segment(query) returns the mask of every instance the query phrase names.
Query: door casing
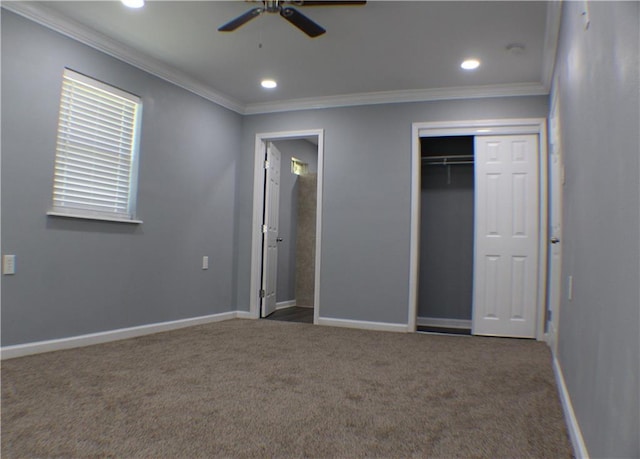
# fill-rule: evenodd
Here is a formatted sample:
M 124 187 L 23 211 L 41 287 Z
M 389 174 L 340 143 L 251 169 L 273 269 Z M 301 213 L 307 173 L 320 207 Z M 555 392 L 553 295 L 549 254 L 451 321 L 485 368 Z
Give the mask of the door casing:
M 306 130 L 259 133 L 255 135 L 253 198 L 251 268 L 249 317 L 254 318 L 260 318 L 260 297 L 262 265 L 262 241 L 263 235 L 262 230 L 264 207 L 264 153 L 267 143 L 273 141 L 302 139 L 312 137 L 317 137 L 318 165 L 316 215 L 316 238 L 314 294 L 314 324 L 318 323 L 320 303 L 320 279 L 322 230 L 322 202 L 324 147 L 324 129 L 319 129 Z
M 547 311 L 552 317 L 547 316 L 547 332 L 548 342 L 554 355 L 557 353 L 557 336 L 559 324 L 560 307 L 562 291 L 562 276 L 561 272 L 563 239 L 562 228 L 562 192 L 564 171 L 561 135 L 561 127 L 559 123 L 559 98 L 557 90 L 552 93 L 551 102 L 551 108 L 549 118 L 549 159 L 549 187 L 550 193 L 549 206 L 549 238 L 558 238 L 558 242 L 554 244 L 549 239 L 548 248 L 548 288 Z M 556 80 L 553 87 L 558 89 L 558 84 Z
M 411 206 L 410 255 L 409 300 L 408 309 L 408 332 L 415 331 L 418 307 L 420 227 L 420 186 L 421 178 L 420 137 L 436 137 L 460 135 L 474 136 L 491 135 L 537 134 L 539 146 L 539 176 L 540 180 L 539 193 L 540 210 L 538 252 L 538 275 L 536 319 L 536 340 L 546 340 L 544 323 L 545 317 L 547 282 L 547 230 L 548 212 L 547 131 L 546 118 L 523 118 L 519 119 L 471 120 L 435 122 L 416 122 L 412 124 L 412 155 Z

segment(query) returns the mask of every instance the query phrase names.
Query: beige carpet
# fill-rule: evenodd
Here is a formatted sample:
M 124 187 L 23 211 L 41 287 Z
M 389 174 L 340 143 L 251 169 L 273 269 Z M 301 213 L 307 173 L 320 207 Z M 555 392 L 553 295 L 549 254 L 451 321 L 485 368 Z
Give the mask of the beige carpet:
M 270 321 L 233 320 L 101 345 L 4 361 L 2 365 L 2 427 L 1 450 L 3 458 L 52 457 L 186 458 L 207 457 L 386 457 L 465 457 L 553 458 L 572 457 L 553 376 L 549 351 L 545 344 L 526 340 L 374 332 Z

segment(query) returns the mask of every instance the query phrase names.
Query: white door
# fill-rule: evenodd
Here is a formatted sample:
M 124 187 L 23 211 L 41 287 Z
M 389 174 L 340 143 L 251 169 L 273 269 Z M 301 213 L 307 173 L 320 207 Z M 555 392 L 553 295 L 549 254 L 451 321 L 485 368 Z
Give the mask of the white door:
M 549 344 L 555 353 L 557 342 L 557 335 L 561 297 L 561 252 L 562 230 L 562 189 L 564 178 L 560 136 L 559 115 L 559 108 L 556 94 L 553 101 L 549 121 L 550 143 L 549 166 L 550 203 L 549 220 L 549 232 L 550 238 L 548 246 L 548 254 L 549 264 L 548 268 L 547 329 Z
M 281 154 L 272 143 L 268 141 L 265 164 L 266 175 L 265 180 L 265 196 L 263 230 L 263 255 L 261 305 L 261 317 L 265 317 L 275 311 L 276 305 L 277 268 L 278 248 L 277 240 L 278 234 L 280 176 Z
M 539 179 L 538 138 L 536 134 L 475 137 L 475 216 L 476 224 L 474 270 L 474 291 L 472 329 L 473 334 L 513 337 L 534 338 L 536 334 L 539 220 Z

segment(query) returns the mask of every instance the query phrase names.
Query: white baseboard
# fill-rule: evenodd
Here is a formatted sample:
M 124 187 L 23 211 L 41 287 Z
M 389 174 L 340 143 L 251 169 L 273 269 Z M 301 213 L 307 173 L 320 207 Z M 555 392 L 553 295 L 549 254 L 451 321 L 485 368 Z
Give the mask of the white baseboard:
M 248 311 L 236 311 L 236 317 L 240 319 L 255 319 L 259 318 L 258 316 Z
M 467 329 L 472 329 L 472 320 L 454 319 L 441 318 L 423 317 L 417 317 L 416 324 L 419 326 L 442 327 L 444 328 Z
M 577 459 L 589 459 L 589 455 L 576 417 L 573 408 L 570 396 L 568 392 L 560 365 L 558 360 L 554 356 L 553 361 L 553 367 L 560 398 L 568 428 L 570 437 L 574 451 L 574 454 Z
M 236 318 L 245 318 L 249 313 L 237 311 L 228 312 L 198 317 L 138 326 L 65 338 L 30 343 L 8 346 L 0 348 L 0 358 L 3 360 L 36 354 L 54 351 L 81 347 L 142 336 L 167 331 L 203 324 L 228 320 Z
M 549 321 L 548 324 L 548 330 L 544 335 L 544 339 L 550 348 L 554 357 L 557 351 L 557 334 L 553 322 Z
M 294 299 L 292 300 L 290 300 L 276 303 L 276 310 L 278 310 L 292 307 L 296 306 L 296 300 Z
M 318 317 L 317 324 L 322 325 L 338 327 L 383 331 L 402 332 L 408 332 L 408 328 L 407 324 L 388 323 L 352 320 L 322 317 Z

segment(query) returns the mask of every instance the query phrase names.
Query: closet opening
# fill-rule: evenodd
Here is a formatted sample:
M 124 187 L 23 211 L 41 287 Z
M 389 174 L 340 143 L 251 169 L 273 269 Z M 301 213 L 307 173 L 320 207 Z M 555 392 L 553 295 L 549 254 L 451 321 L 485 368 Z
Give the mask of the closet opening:
M 472 321 L 474 257 L 474 136 L 420 137 L 421 172 L 420 177 L 420 241 L 417 331 L 471 335 Z
M 547 251 L 548 237 L 546 118 L 526 118 L 412 123 L 411 237 L 408 329 L 412 331 L 424 327 L 435 327 L 468 330 L 474 335 L 544 339 Z

